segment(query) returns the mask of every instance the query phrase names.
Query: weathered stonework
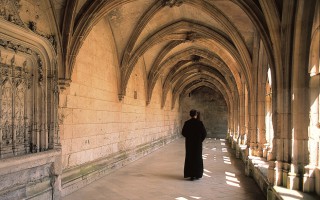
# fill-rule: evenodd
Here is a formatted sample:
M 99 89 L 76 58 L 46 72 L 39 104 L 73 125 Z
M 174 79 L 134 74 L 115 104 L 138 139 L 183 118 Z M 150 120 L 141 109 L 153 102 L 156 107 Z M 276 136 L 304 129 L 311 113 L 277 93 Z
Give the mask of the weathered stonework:
M 115 1 L 17 0 L 0 0 L 0 179 L 0 198 L 9 199 L 16 197 L 23 199 L 59 199 L 94 180 L 151 152 L 180 136 L 181 124 L 188 118 L 188 111 L 194 107 L 200 110 L 210 137 L 227 137 L 235 151 L 236 156 L 246 163 L 245 173 L 255 179 L 269 199 L 281 199 L 282 192 L 298 192 L 303 196 L 313 192 L 320 195 L 320 137 L 320 120 L 319 9 L 320 4 L 318 0 L 298 1 L 249 1 L 167 0 L 156 1 L 144 0 L 135 1 L 119 0 Z M 33 171 L 43 177 L 32 175 Z
M 14 23 L 0 19 L 1 30 L 0 35 L 0 101 L 1 108 L 0 121 L 0 157 L 2 160 L 0 166 L 2 185 L 0 189 L 0 198 L 6 199 L 19 198 L 60 198 L 61 190 L 60 188 L 61 184 L 60 178 L 61 172 L 61 151 L 58 147 L 59 141 L 58 142 L 57 117 L 55 111 L 58 105 L 57 102 L 58 93 L 54 92 L 57 87 L 55 64 L 52 62 L 56 55 L 54 50 L 48 42 L 40 37 L 36 36 L 24 28 L 19 27 Z M 40 152 L 46 155 L 45 159 L 39 154 Z M 34 176 L 34 174 L 39 174 L 39 176 Z
M 109 82 L 116 82 L 116 66 L 113 65 L 113 58 L 111 53 L 107 57 L 102 52 L 112 52 L 112 43 L 110 30 L 106 29 L 102 20 L 92 31 L 83 45 L 80 55 L 76 63 L 71 83 L 69 88 L 61 93 L 60 98 L 60 125 L 62 148 L 63 180 L 62 178 L 63 195 L 66 195 L 106 174 L 135 160 L 159 148 L 179 136 L 180 132 L 179 115 L 177 110 L 161 110 L 161 97 L 156 95 L 150 103 L 148 107 L 145 106 L 144 83 L 140 81 L 143 76 L 143 68 L 137 68 L 132 72 L 136 75 L 129 79 L 127 95 L 120 103 L 117 98 L 117 86 Z M 96 37 L 98 35 L 106 35 L 102 40 Z M 136 99 L 133 92 L 128 92 L 129 91 L 136 91 L 138 95 Z M 160 85 L 157 85 L 156 91 L 160 91 Z M 110 43 L 107 46 L 108 38 Z
M 220 92 L 216 89 L 206 88 L 200 88 L 187 95 L 181 98 L 181 108 L 183 112 L 183 121 L 189 119 L 189 110 L 194 109 L 200 111 L 201 119 L 206 127 L 207 133 L 207 137 L 216 138 L 226 138 L 227 126 L 228 128 L 227 119 L 227 112 L 228 108 L 224 99 Z

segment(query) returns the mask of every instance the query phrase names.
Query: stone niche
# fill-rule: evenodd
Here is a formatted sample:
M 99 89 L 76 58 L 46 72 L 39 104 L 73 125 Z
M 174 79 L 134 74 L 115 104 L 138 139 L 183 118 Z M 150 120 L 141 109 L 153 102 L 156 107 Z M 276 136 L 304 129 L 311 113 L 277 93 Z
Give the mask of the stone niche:
M 182 117 L 183 121 L 190 119 L 189 112 L 192 108 L 200 111 L 201 119 L 206 127 L 207 133 L 207 137 L 216 138 L 226 138 L 228 123 L 228 110 L 227 105 L 221 93 L 217 90 L 212 89 L 207 87 L 201 87 L 182 97 L 181 100 Z
M 9 18 L 0 19 L 0 112 L 0 199 L 54 199 L 59 198 L 61 183 L 60 179 L 61 169 L 61 152 L 59 142 L 57 115 L 58 96 L 56 60 L 56 54 L 53 46 L 48 40 L 31 31 L 18 23 L 11 17 Z

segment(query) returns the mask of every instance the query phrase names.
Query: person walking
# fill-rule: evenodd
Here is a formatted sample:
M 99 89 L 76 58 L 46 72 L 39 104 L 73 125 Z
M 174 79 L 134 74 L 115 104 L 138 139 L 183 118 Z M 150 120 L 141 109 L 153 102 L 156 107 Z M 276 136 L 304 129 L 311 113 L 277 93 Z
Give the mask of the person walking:
M 185 138 L 185 149 L 186 153 L 185 155 L 184 174 L 184 178 L 190 178 L 190 180 L 192 180 L 202 178 L 203 174 L 203 170 L 202 147 L 202 143 L 206 137 L 207 133 L 202 121 L 198 120 L 197 117 L 197 111 L 193 109 L 191 110 L 190 111 L 190 115 L 191 119 L 187 120 L 184 124 L 182 131 L 182 134 Z

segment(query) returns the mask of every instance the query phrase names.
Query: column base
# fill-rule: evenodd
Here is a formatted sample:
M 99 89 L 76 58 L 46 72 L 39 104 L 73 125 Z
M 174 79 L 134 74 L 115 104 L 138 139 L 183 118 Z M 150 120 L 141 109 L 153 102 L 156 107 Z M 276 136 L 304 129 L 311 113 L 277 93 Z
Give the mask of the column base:
M 285 187 L 287 187 L 288 179 L 288 173 L 290 169 L 290 164 L 286 163 L 283 163 L 282 178 L 282 185 Z
M 300 180 L 299 174 L 293 173 L 288 173 L 287 188 L 293 190 L 299 190 Z
M 315 190 L 315 169 L 317 169 L 313 166 L 306 166 L 305 169 L 305 173 L 303 178 L 302 191 L 305 192 L 314 192 Z
M 269 166 L 267 175 L 269 176 L 267 178 L 269 183 L 273 186 L 274 184 L 275 166 L 275 162 L 273 161 L 269 161 Z

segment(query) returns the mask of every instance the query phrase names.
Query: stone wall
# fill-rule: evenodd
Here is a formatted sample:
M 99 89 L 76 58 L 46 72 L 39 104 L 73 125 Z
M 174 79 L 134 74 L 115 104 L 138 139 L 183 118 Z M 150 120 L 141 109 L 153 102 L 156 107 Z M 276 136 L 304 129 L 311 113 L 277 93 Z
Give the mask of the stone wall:
M 180 132 L 179 112 L 166 107 L 161 110 L 161 88 L 159 82 L 156 86 L 152 100 L 146 107 L 145 88 L 146 73 L 142 61 L 138 62 L 129 81 L 126 95 L 122 101 L 118 100 L 119 69 L 111 32 L 107 21 L 101 20 L 93 29 L 85 41 L 78 55 L 73 73 L 70 87 L 60 95 L 60 105 L 59 112 L 62 152 L 63 180 L 62 178 L 63 195 L 66 195 L 119 167 L 123 166 L 151 152 L 176 138 Z M 171 105 L 170 101 L 167 105 Z
M 24 155 L 24 156 L 2 159 L 0 163 L 0 200 L 23 199 L 60 199 L 60 194 L 61 182 L 59 174 L 61 174 L 61 150 L 51 150 L 44 152 L 39 153 Z
M 228 114 L 227 105 L 222 95 L 219 91 L 210 89 L 211 88 L 203 87 L 198 89 L 193 91 L 193 92 L 186 96 L 182 97 L 181 102 L 181 107 L 183 119 L 184 121 L 190 118 L 189 115 L 189 110 L 194 109 L 199 110 L 201 114 L 201 118 L 206 128 L 208 136 L 206 137 L 225 138 L 227 133 L 227 120 Z

